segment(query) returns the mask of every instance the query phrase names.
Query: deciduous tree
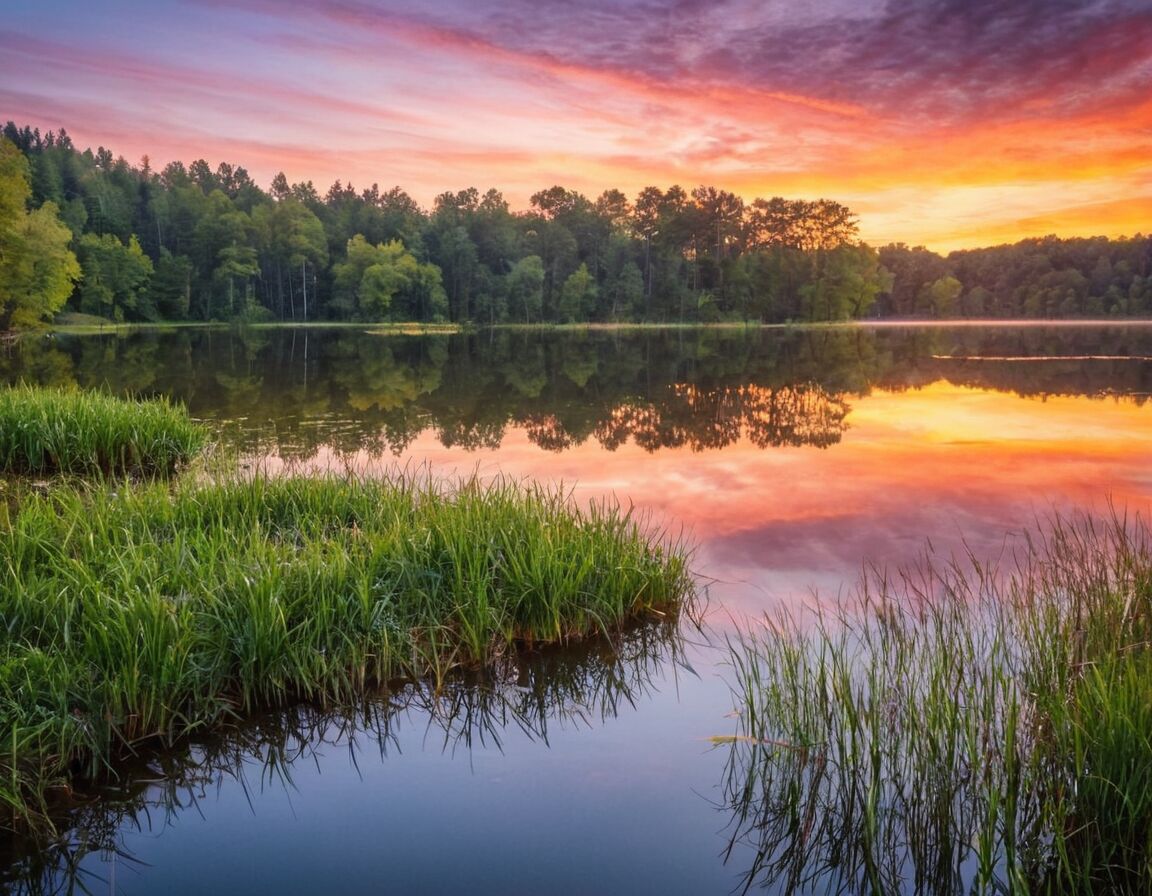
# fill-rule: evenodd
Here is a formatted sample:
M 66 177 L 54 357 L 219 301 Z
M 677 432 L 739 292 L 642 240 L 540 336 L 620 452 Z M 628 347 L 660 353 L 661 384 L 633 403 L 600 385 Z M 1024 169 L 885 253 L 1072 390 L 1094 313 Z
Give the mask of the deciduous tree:
M 25 208 L 30 195 L 28 163 L 18 148 L 7 139 L 0 137 L 0 332 L 15 328 L 35 326 L 66 303 L 80 271 L 75 256 L 68 247 L 72 232 L 59 219 L 56 206 L 51 201 L 30 212 Z

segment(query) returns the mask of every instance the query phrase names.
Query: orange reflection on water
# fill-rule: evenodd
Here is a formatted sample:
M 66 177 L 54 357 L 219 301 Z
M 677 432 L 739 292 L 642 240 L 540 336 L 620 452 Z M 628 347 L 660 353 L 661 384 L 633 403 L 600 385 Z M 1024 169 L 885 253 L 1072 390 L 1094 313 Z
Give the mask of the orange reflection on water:
M 1152 404 L 1141 406 L 1130 400 L 1054 397 L 1039 400 L 938 382 L 915 391 L 873 393 L 850 401 L 849 426 L 841 442 L 826 449 L 806 447 L 757 448 L 746 439 L 721 450 L 694 452 L 687 448 L 646 451 L 630 442 L 610 452 L 591 439 L 561 452 L 544 451 L 520 429 L 509 429 L 499 450 L 469 451 L 441 446 L 431 431 L 420 435 L 401 459 L 444 475 L 506 475 L 563 484 L 581 501 L 610 494 L 651 514 L 654 522 L 677 531 L 682 527 L 697 545 L 696 570 L 716 582 L 710 588 L 715 614 L 740 618 L 806 599 L 814 588 L 826 595 L 853 585 L 866 563 L 893 567 L 913 563 L 930 541 L 938 553 L 969 550 L 981 558 L 1001 553 L 1008 535 L 1033 527 L 1039 518 L 1078 506 L 1105 512 L 1109 500 L 1119 507 L 1145 511 L 1152 505 L 1149 439 L 1152 435 Z M 380 463 L 362 455 L 348 460 L 355 468 L 370 469 Z M 323 454 L 314 462 L 340 466 Z

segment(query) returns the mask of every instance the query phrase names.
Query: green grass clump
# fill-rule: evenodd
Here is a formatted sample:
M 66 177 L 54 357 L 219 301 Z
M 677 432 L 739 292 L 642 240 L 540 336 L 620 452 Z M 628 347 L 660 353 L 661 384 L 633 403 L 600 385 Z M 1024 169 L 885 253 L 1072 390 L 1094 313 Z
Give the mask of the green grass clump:
M 0 388 L 0 475 L 50 475 L 55 474 L 115 476 L 169 474 L 200 451 L 207 441 L 207 430 L 190 420 L 185 410 L 164 400 L 121 400 L 105 394 L 23 386 Z
M 411 476 L 387 483 L 346 479 L 264 479 L 171 490 L 159 483 L 137 488 L 30 496 L 9 519 L 0 518 L 0 801 L 16 824 L 42 815 L 54 787 L 94 773 L 143 740 L 168 741 L 270 707 L 303 700 L 324 703 L 350 700 L 378 684 L 403 676 L 440 682 L 450 670 L 488 663 L 524 643 L 561 642 L 616 630 L 629 620 L 675 615 L 691 589 L 683 550 L 655 539 L 614 504 L 578 509 L 562 494 L 508 482 L 465 482 L 453 488 Z
M 876 575 L 861 590 L 859 601 L 820 613 L 810 628 L 788 620 L 732 644 L 741 722 L 732 746 L 726 794 L 733 817 L 733 844 L 752 845 L 755 857 L 745 883 L 785 885 L 789 892 L 1044 893 L 1152 893 L 1152 537 L 1142 520 L 1115 519 L 1103 524 L 1079 518 L 1056 522 L 1026 548 L 1008 573 L 972 561 L 964 566 L 933 561 L 893 582 Z
M 301 704 L 260 713 L 208 736 L 189 738 L 170 750 L 152 751 L 118 765 L 116 781 L 101 781 L 100 798 L 74 806 L 60 816 L 67 829 L 56 837 L 0 838 L 0 894 L 97 894 L 109 889 L 100 871 L 106 864 L 83 859 L 98 852 L 133 866 L 139 862 L 120 833 L 126 830 L 154 831 L 195 802 L 198 795 L 230 779 L 246 790 L 293 789 L 293 771 L 332 750 L 344 751 L 357 764 L 361 753 L 385 755 L 401 748 L 402 731 L 418 720 L 425 723 L 425 743 L 449 752 L 480 746 L 499 749 L 510 734 L 547 744 L 554 727 L 583 727 L 627 712 L 660 685 L 670 663 L 683 661 L 683 641 L 674 617 L 641 622 L 607 638 L 589 638 L 573 646 L 517 652 L 482 670 L 452 676 L 438 688 L 430 682 L 405 682 L 352 704 L 329 707 Z

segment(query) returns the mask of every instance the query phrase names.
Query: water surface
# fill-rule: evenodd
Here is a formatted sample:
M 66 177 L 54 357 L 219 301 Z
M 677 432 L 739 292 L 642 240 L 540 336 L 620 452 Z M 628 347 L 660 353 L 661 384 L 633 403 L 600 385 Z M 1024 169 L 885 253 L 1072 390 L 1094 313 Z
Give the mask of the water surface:
M 611 495 L 693 538 L 713 639 L 762 615 L 849 588 L 866 563 L 896 566 L 914 561 L 930 540 L 935 550 L 1001 555 L 1043 516 L 1074 507 L 1148 509 L 1152 498 L 1149 439 L 1152 434 L 1152 326 L 888 327 L 573 334 L 508 332 L 413 338 L 331 330 L 203 331 L 42 339 L 1 350 L 0 378 L 174 396 L 254 465 L 305 472 L 354 470 L 384 476 L 397 465 L 419 465 L 441 475 L 504 474 L 562 484 L 579 501 Z M 345 892 L 582 892 L 723 893 L 739 885 L 748 857 L 738 848 L 724 861 L 726 817 L 717 807 L 725 756 L 707 738 L 733 730 L 721 648 L 652 637 L 640 663 L 624 648 L 515 674 L 493 690 L 464 683 L 465 703 L 488 700 L 489 713 L 460 713 L 409 690 L 359 714 L 279 718 L 224 745 L 193 745 L 190 756 L 154 759 L 82 834 L 96 847 L 77 860 L 94 892 L 318 892 L 338 886 Z M 53 870 L 59 855 L 24 853 L 22 873 L 56 885 L 69 877 Z M 528 716 L 507 706 L 550 681 Z M 627 681 L 611 694 L 571 682 Z

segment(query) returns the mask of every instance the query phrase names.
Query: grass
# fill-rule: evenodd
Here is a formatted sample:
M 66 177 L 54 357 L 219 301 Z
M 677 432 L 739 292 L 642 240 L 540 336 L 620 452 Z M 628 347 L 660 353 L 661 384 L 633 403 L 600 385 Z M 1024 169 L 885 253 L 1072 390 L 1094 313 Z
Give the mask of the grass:
M 59 314 L 43 329 L 35 331 L 26 331 L 41 337 L 46 332 L 58 335 L 87 335 L 120 334 L 145 331 L 172 331 L 184 329 L 227 328 L 227 323 L 208 321 L 154 321 L 120 322 L 94 315 L 77 312 L 64 312 Z
M 463 333 L 466 329 L 465 325 L 457 323 L 411 322 L 391 322 L 387 323 L 371 325 L 367 332 L 371 335 L 389 336 L 398 335 L 406 336 L 417 335 L 449 335 Z
M 415 678 L 440 683 L 455 669 L 484 666 L 520 645 L 571 641 L 617 630 L 631 619 L 674 617 L 691 592 L 683 548 L 658 539 L 614 504 L 576 508 L 564 494 L 506 481 L 466 481 L 454 486 L 406 475 L 388 484 L 345 478 L 255 480 L 202 486 L 153 484 L 114 491 L 107 487 L 28 496 L 16 511 L 0 513 L 0 804 L 11 828 L 44 820 L 55 794 L 67 793 L 80 776 L 97 775 L 143 743 L 170 743 L 270 707 L 305 701 L 321 704 L 348 701 L 393 678 Z
M 207 431 L 189 418 L 185 410 L 164 399 L 144 400 L 123 400 L 101 393 L 23 386 L 0 388 L 0 475 L 41 475 L 64 474 L 86 476 L 162 475 L 172 473 L 202 449 L 207 439 Z
M 114 320 L 97 315 L 72 311 L 66 311 L 56 315 L 53 319 L 51 327 L 77 327 L 108 328 L 113 329 L 120 325 Z
M 99 787 L 100 799 L 85 801 L 60 814 L 58 837 L 0 838 L 0 891 L 53 894 L 99 892 L 103 881 L 83 856 L 96 852 L 115 857 L 125 867 L 140 861 L 127 850 L 123 831 L 158 832 L 181 811 L 196 803 L 200 794 L 230 780 L 244 790 L 293 789 L 293 769 L 335 752 L 344 752 L 356 763 L 403 749 L 405 730 L 422 731 L 425 745 L 451 752 L 482 744 L 499 750 L 508 736 L 547 743 L 556 728 L 585 726 L 628 710 L 660 683 L 661 674 L 682 647 L 674 619 L 641 623 L 607 639 L 592 638 L 567 648 L 520 651 L 504 658 L 482 674 L 455 675 L 438 688 L 427 682 L 409 682 L 354 705 L 325 708 L 304 704 L 258 714 L 209 737 L 187 739 L 174 749 L 150 753 L 118 766 L 118 779 Z
M 507 322 L 487 325 L 487 329 L 515 331 L 598 332 L 663 331 L 675 331 L 773 329 L 783 328 L 790 325 L 780 324 L 764 324 L 759 321 L 695 322 L 680 322 L 672 321 L 662 322 L 644 321 L 632 322 L 626 321 L 594 322 L 590 321 L 565 323 L 543 321 L 531 323 Z
M 969 561 L 963 566 L 933 559 L 893 582 L 874 574 L 852 602 L 818 614 L 811 628 L 785 619 L 731 644 L 741 721 L 731 747 L 725 797 L 733 818 L 732 847 L 751 845 L 755 854 L 745 885 L 777 885 L 790 892 L 1041 893 L 1152 893 L 1152 553 L 1149 530 L 1140 519 L 1115 518 L 1103 524 L 1081 517 L 1056 521 L 1020 553 L 1009 571 Z
M 375 335 L 438 335 L 465 332 L 473 326 L 467 323 L 404 322 L 294 321 L 271 320 L 267 321 L 165 321 L 117 322 L 91 315 L 70 312 L 57 316 L 46 329 L 51 334 L 73 336 L 207 329 L 212 330 L 246 329 L 255 330 L 334 330 L 365 331 Z M 35 335 L 43 335 L 43 331 L 37 331 Z

